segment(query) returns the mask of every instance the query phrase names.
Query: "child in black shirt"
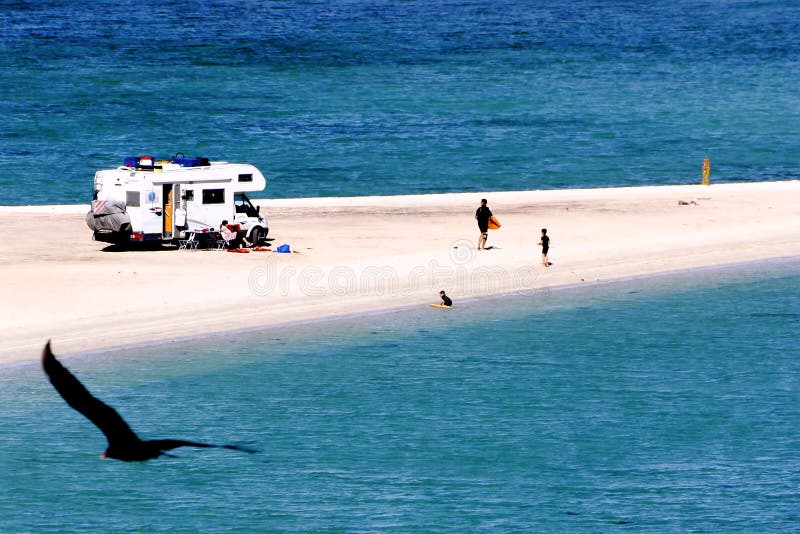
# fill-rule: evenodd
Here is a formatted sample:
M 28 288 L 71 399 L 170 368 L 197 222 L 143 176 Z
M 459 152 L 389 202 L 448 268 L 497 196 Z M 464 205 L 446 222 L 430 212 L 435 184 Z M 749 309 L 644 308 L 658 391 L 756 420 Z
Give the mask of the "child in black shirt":
M 440 305 L 451 307 L 453 303 L 451 299 L 445 294 L 445 291 L 440 291 L 439 295 L 440 295 L 441 300 Z
M 543 264 L 547 269 L 550 265 L 547 255 L 549 250 L 549 245 L 550 239 L 547 235 L 547 229 L 543 228 L 541 231 L 541 239 L 538 245 L 542 246 L 542 260 Z

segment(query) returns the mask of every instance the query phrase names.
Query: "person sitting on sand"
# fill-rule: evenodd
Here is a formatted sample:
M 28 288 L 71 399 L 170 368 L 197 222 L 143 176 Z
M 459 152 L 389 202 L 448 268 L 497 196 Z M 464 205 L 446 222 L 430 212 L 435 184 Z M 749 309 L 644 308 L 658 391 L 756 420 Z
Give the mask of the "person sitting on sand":
M 440 305 L 445 306 L 451 307 L 453 304 L 452 300 L 445 294 L 445 290 L 444 292 L 443 290 L 439 292 L 440 298 L 441 298 Z
M 220 234 L 225 241 L 228 248 L 233 249 L 243 248 L 243 244 L 249 248 L 252 244 L 240 233 L 231 229 L 228 224 L 228 220 L 222 220 L 220 227 Z

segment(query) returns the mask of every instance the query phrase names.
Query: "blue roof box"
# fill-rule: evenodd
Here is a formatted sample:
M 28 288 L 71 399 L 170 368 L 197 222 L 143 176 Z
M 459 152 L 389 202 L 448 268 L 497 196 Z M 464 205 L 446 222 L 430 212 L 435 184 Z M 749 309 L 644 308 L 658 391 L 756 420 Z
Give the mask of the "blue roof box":
M 172 160 L 173 164 L 177 164 L 183 167 L 197 167 L 201 166 L 201 158 L 181 157 L 177 157 Z
M 210 164 L 208 158 L 194 157 L 174 157 L 172 160 L 173 163 L 181 166 L 182 167 L 192 167 L 209 166 Z

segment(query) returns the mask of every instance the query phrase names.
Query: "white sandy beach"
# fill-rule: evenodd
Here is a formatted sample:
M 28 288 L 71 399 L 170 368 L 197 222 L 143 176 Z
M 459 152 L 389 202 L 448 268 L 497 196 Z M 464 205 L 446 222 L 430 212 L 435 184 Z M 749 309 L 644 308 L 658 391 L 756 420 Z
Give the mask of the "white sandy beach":
M 258 202 L 268 218 L 273 245 L 287 243 L 299 253 L 281 254 L 267 252 L 240 254 L 212 251 L 145 250 L 117 252 L 107 250 L 107 244 L 93 241 L 83 219 L 88 206 L 0 207 L 0 223 L 4 229 L 0 260 L 3 323 L 0 332 L 0 364 L 35 359 L 48 338 L 60 354 L 408 306 L 419 306 L 419 313 L 437 313 L 425 304 L 438 301 L 438 291 L 443 288 L 457 303 L 464 298 L 615 279 L 685 269 L 800 255 L 800 181 L 759 183 L 409 196 L 263 200 Z M 487 251 L 475 251 L 478 232 L 473 214 L 483 196 L 503 226 L 490 234 Z M 541 227 L 549 228 L 552 267 L 543 269 L 538 244 Z

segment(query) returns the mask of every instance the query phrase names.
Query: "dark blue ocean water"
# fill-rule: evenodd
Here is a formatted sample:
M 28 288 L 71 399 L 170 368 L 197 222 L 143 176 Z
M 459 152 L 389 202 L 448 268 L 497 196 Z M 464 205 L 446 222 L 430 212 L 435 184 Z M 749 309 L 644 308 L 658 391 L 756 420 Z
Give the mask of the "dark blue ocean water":
M 627 0 L 523 1 L 498 0 L 352 1 L 144 0 L 0 0 L 0 204 L 89 203 L 94 170 L 118 166 L 125 156 L 187 154 L 256 164 L 270 180 L 265 197 L 423 193 L 699 182 L 703 157 L 711 157 L 713 182 L 797 178 L 800 174 L 800 62 L 800 4 L 794 1 L 693 0 L 640 2 Z
M 262 450 L 254 456 L 219 450 L 177 450 L 178 457 L 137 464 L 99 460 L 105 442 L 100 433 L 59 398 L 36 363 L 0 368 L 0 532 L 264 532 L 269 531 L 532 532 L 791 532 L 800 525 L 800 279 L 797 260 L 728 270 L 715 270 L 493 300 L 461 302 L 446 312 L 426 308 L 63 359 L 95 394 L 114 405 L 144 437 L 177 437 L 246 444 Z

